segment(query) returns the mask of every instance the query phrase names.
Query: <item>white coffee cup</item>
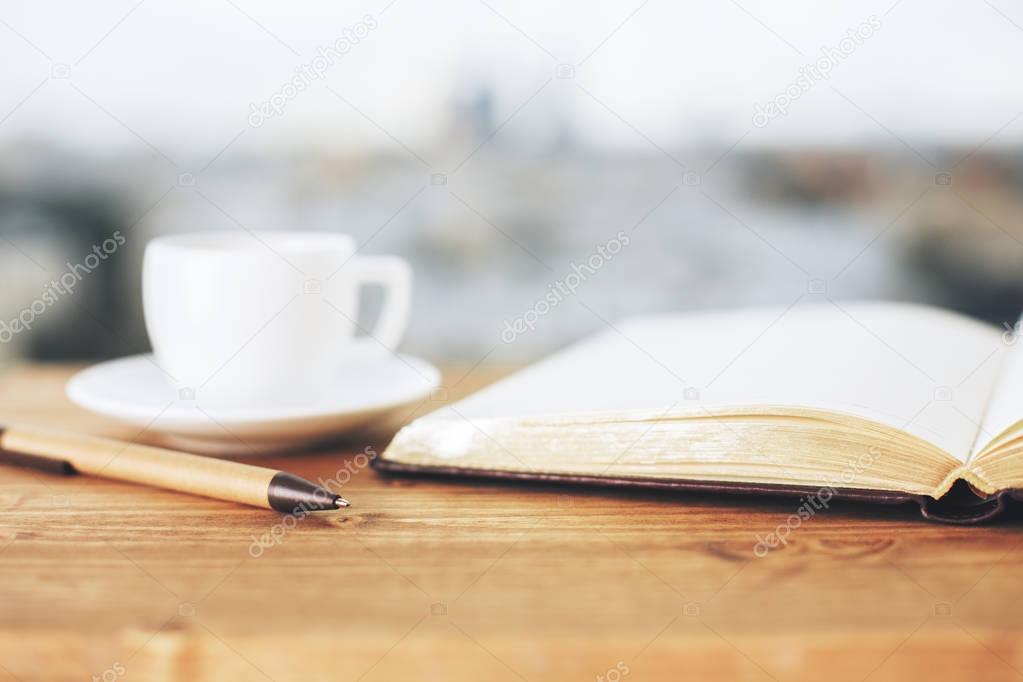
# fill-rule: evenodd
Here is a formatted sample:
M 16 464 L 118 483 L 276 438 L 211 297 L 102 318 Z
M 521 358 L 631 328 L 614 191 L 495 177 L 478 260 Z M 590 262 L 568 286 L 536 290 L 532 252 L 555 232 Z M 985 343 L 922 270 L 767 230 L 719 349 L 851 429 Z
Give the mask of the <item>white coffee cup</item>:
M 143 265 L 143 301 L 145 322 L 157 363 L 181 389 L 183 395 L 210 404 L 237 406 L 288 406 L 312 403 L 335 379 L 345 363 L 366 361 L 394 350 L 403 338 L 410 307 L 412 271 L 406 261 L 394 256 L 365 256 L 357 254 L 353 238 L 334 233 L 238 231 L 181 234 L 156 238 L 147 245 Z M 360 289 L 369 284 L 385 288 L 384 302 L 375 328 L 366 335 L 357 335 Z

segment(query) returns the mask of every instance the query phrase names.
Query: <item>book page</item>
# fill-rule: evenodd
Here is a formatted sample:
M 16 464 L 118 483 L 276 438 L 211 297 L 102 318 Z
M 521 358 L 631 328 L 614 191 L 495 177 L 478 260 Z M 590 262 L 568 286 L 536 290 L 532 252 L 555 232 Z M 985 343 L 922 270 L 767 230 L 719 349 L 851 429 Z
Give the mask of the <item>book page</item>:
M 1023 420 L 1023 336 L 1007 330 L 1000 336 L 1004 347 L 1002 364 L 979 431 L 972 449 L 974 454 L 981 451 L 989 443 L 993 441 L 1003 432 Z M 1023 317 L 1014 329 L 1018 330 L 1023 328 Z
M 431 416 L 460 416 L 470 419 L 649 409 L 704 411 L 708 409 L 771 406 L 815 408 L 847 413 L 876 421 L 925 439 L 965 462 L 979 429 L 1005 347 L 998 329 L 951 312 L 910 304 L 825 302 L 782 307 L 632 319 L 555 355 Z

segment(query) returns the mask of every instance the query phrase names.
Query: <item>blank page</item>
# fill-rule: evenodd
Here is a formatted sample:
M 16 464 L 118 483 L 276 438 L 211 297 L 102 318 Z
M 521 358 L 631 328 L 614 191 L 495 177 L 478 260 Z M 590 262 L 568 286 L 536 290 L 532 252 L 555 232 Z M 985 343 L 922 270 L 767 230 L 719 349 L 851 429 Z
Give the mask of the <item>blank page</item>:
M 1004 347 L 1003 358 L 999 369 L 998 378 L 985 413 L 981 428 L 977 435 L 973 448 L 974 453 L 978 452 L 1004 431 L 1023 419 L 1023 337 L 1017 337 L 1004 333 L 1000 338 Z M 1020 328 L 1022 317 L 1016 328 Z
M 648 409 L 674 410 L 774 406 L 827 409 L 869 419 L 918 435 L 964 462 L 971 450 L 1005 348 L 999 330 L 951 312 L 909 304 L 824 302 L 783 308 L 765 308 L 632 319 L 554 355 L 455 404 L 454 411 L 442 409 L 430 417 L 463 416 L 472 419 Z

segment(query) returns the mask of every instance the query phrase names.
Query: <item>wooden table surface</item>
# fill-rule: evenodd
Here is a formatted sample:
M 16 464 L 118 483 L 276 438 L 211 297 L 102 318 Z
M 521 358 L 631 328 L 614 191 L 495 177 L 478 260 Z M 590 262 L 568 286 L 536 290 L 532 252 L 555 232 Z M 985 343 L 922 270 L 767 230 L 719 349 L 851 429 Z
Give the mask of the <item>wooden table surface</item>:
M 913 510 L 838 506 L 794 530 L 787 546 L 758 559 L 753 553 L 756 537 L 784 524 L 796 505 L 793 501 L 388 478 L 361 468 L 344 487 L 352 509 L 290 522 L 282 515 L 179 494 L 87 478 L 62 478 L 5 466 L 0 469 L 0 680 L 117 680 L 608 680 L 1004 680 L 1023 678 L 1023 536 L 1019 520 L 975 529 L 928 524 Z M 132 432 L 80 412 L 61 397 L 70 367 L 22 365 L 0 376 L 0 420 L 131 437 Z M 332 477 L 368 445 L 378 450 L 384 443 L 355 443 L 327 452 L 260 460 L 310 478 Z M 444 375 L 452 398 L 483 385 L 503 370 L 453 367 Z M 252 540 L 270 532 L 278 539 L 255 546 Z

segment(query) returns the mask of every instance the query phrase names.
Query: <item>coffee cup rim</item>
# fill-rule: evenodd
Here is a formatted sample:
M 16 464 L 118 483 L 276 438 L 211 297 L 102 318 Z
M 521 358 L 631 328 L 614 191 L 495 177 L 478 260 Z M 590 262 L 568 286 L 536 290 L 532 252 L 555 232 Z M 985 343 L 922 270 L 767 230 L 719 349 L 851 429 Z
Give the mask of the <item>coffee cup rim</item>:
M 147 244 L 147 249 L 167 249 L 195 253 L 237 255 L 248 253 L 265 254 L 268 249 L 281 254 L 322 253 L 327 250 L 354 251 L 356 241 L 347 234 L 328 232 L 273 230 L 216 230 L 218 231 L 188 232 L 156 237 Z

